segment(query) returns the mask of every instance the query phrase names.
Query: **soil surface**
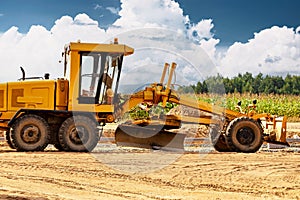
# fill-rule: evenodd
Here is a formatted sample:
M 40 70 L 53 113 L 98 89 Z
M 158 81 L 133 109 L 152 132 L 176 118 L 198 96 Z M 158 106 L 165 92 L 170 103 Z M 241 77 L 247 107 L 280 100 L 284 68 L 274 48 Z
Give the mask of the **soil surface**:
M 35 152 L 29 153 L 13 151 L 2 145 L 0 153 L 1 158 L 0 185 L 0 199 L 97 199 L 215 199 L 291 199 L 300 199 L 300 152 L 282 151 L 273 152 L 262 151 L 253 154 L 231 153 L 217 153 L 213 151 L 209 153 L 190 153 L 178 154 L 169 152 L 153 151 L 131 151 L 125 150 L 90 153 L 74 153 L 58 152 L 50 149 L 39 153 Z M 169 163 L 165 163 L 166 158 L 172 157 Z
M 192 150 L 181 152 L 173 152 L 146 150 L 126 148 L 120 148 L 110 143 L 100 143 L 93 153 L 81 153 L 59 152 L 50 146 L 43 152 L 18 152 L 10 149 L 3 141 L 0 145 L 0 199 L 34 200 L 55 199 L 59 200 L 76 199 L 135 199 L 155 199 L 164 200 L 193 199 L 197 200 L 202 199 L 220 200 L 225 199 L 272 199 L 300 199 L 300 152 L 294 148 L 271 150 L 265 147 L 258 152 L 253 154 L 233 153 L 218 153 L 210 148 L 202 148 L 196 147 Z

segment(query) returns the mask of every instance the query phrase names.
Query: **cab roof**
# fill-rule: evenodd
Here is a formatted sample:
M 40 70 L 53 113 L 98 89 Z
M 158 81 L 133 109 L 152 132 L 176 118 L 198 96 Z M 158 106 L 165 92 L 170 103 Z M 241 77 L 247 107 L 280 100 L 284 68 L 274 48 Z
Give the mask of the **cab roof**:
M 78 51 L 95 52 L 99 52 L 116 53 L 120 53 L 126 55 L 124 56 L 130 55 L 134 53 L 134 49 L 126 45 L 120 44 L 109 44 L 91 43 L 87 43 L 75 42 L 77 43 L 71 42 L 68 46 L 69 50 L 72 51 Z

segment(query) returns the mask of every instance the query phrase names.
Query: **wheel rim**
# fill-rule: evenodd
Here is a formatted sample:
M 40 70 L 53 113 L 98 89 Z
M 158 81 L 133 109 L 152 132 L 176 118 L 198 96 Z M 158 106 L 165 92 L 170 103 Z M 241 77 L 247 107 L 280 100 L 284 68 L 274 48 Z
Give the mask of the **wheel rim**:
M 248 145 L 252 143 L 255 139 L 255 134 L 253 130 L 249 127 L 244 127 L 240 129 L 239 129 L 236 136 L 239 143 L 243 145 Z
M 39 141 L 41 136 L 39 128 L 33 125 L 27 125 L 29 126 L 25 126 L 22 130 L 21 135 L 23 141 L 30 144 L 33 144 Z
M 83 127 L 74 127 L 70 132 L 69 138 L 72 143 L 77 145 L 81 145 L 86 143 L 88 139 L 88 130 L 87 130 Z

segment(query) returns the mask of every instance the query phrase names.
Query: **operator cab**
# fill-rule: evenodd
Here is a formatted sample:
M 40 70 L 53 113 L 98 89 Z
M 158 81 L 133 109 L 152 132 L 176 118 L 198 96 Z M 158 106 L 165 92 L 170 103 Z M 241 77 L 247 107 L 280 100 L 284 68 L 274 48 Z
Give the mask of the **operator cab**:
M 65 47 L 65 51 L 63 55 L 65 56 L 65 78 L 68 70 L 70 82 L 70 88 L 74 88 L 69 93 L 69 102 L 72 102 L 73 109 L 81 107 L 84 105 L 88 106 L 93 104 L 98 105 L 110 105 L 116 102 L 120 76 L 122 68 L 123 58 L 125 56 L 133 54 L 134 49 L 125 45 L 119 44 L 116 38 L 114 43 L 108 44 L 84 43 L 79 42 L 75 43 L 71 43 Z

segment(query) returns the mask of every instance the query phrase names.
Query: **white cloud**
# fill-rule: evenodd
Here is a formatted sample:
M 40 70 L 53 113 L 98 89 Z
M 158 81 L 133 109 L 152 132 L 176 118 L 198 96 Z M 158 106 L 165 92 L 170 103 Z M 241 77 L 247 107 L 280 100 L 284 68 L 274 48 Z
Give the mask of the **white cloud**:
M 4 14 L 2 13 L 0 13 L 0 17 L 4 16 Z
M 179 29 L 183 30 L 184 28 L 185 16 L 183 16 L 183 10 L 180 8 L 178 3 L 172 0 L 149 0 L 141 2 L 140 0 L 121 0 L 121 9 L 119 13 L 120 17 L 114 24 L 116 26 L 125 28 L 158 27 L 163 27 L 175 29 Z
M 284 27 L 273 26 L 273 27 L 266 29 L 254 34 L 254 38 L 249 40 L 247 43 L 234 43 L 226 52 L 224 57 L 220 59 L 219 65 L 226 75 L 230 76 L 234 76 L 240 73 L 250 72 L 256 74 L 260 72 L 264 74 L 283 74 L 300 72 L 300 35 L 297 31 L 299 27 L 297 29 Z
M 186 35 L 184 36 L 190 39 L 189 43 L 194 42 L 200 45 L 208 54 L 212 60 L 214 59 L 216 50 L 215 46 L 219 43 L 218 39 L 213 38 L 212 30 L 214 27 L 212 19 L 204 19 L 199 22 L 195 24 L 191 24 L 188 16 L 183 14 L 183 11 L 179 4 L 173 0 L 147 0 L 142 3 L 138 0 L 121 0 L 121 9 L 119 13 L 120 16 L 121 17 L 114 22 L 112 27 L 108 28 L 108 32 L 112 34 L 112 35 L 117 34 L 131 30 L 143 28 L 161 28 L 180 33 Z M 166 44 L 170 44 L 167 38 L 160 37 L 161 42 Z M 159 35 L 155 35 L 154 39 L 158 40 Z M 140 37 L 142 36 L 135 35 L 135 37 Z
M 192 25 L 189 30 L 189 33 L 190 37 L 194 37 L 195 39 L 202 40 L 200 39 L 205 38 L 209 39 L 213 37 L 213 35 L 211 31 L 213 29 L 214 25 L 212 22 L 212 19 L 208 19 L 206 20 L 202 20 L 195 25 Z
M 121 0 L 121 10 L 117 13 L 121 16 L 106 30 L 99 28 L 99 23 L 85 14 L 79 14 L 74 19 L 69 16 L 64 16 L 57 20 L 52 28 L 48 30 L 41 26 L 32 26 L 28 33 L 22 35 L 15 26 L 0 35 L 0 52 L 1 68 L 0 78 L 1 82 L 15 80 L 20 77 L 19 66 L 23 66 L 26 70 L 28 76 L 42 76 L 45 72 L 49 72 L 52 78 L 62 77 L 63 66 L 57 62 L 61 59 L 61 51 L 66 43 L 79 40 L 83 42 L 109 42 L 113 36 L 119 37 L 119 41 L 135 48 L 135 54 L 125 59 L 123 81 L 131 74 L 136 74 L 131 71 L 136 70 L 143 74 L 143 78 L 135 79 L 142 82 L 146 80 L 159 81 L 160 70 L 158 74 L 156 69 L 162 67 L 165 62 L 178 62 L 177 83 L 191 84 L 208 76 L 218 73 L 227 76 L 235 76 L 239 73 L 243 73 L 247 71 L 254 73 L 275 73 L 300 72 L 300 28 L 273 27 L 254 34 L 254 38 L 245 43 L 235 43 L 227 49 L 218 49 L 219 40 L 213 34 L 214 25 L 212 19 L 204 19 L 194 24 L 190 22 L 189 17 L 184 14 L 178 3 L 172 0 L 146 0 L 142 2 L 138 0 Z M 100 9 L 99 5 L 93 8 Z M 217 68 L 213 66 L 217 63 Z
M 57 20 L 50 31 L 41 26 L 32 26 L 27 34 L 23 34 L 19 33 L 18 28 L 14 26 L 0 36 L 0 51 L 1 69 L 3 73 L 0 74 L 0 78 L 1 82 L 6 81 L 13 81 L 20 78 L 19 67 L 22 66 L 27 72 L 27 76 L 43 76 L 44 72 L 49 72 L 52 78 L 62 77 L 63 71 L 63 66 L 57 62 L 61 59 L 61 53 L 65 44 L 78 41 L 79 39 L 83 42 L 102 42 L 107 40 L 107 35 L 104 30 L 98 27 L 97 21 L 92 20 L 85 14 L 79 14 L 73 20 L 70 16 L 65 16 Z
M 105 8 L 113 14 L 116 15 L 118 15 L 119 11 L 120 11 L 119 8 L 111 7 L 107 7 Z
M 134 63 L 143 63 L 143 60 L 150 56 L 151 62 L 155 63 L 161 67 L 166 62 L 176 61 L 183 64 L 177 68 L 183 71 L 182 75 L 188 76 L 192 76 L 194 80 L 198 80 L 196 73 L 192 74 L 186 74 L 184 68 L 193 65 L 197 66 L 202 64 L 197 63 L 199 55 L 203 57 L 204 52 L 201 50 L 202 54 L 196 51 L 201 47 L 187 40 L 187 16 L 184 16 L 182 10 L 177 3 L 172 0 L 152 0 L 145 1 L 141 4 L 139 0 L 121 0 L 120 18 L 106 31 L 100 28 L 98 22 L 92 19 L 87 14 L 79 14 L 74 19 L 69 16 L 64 16 L 57 20 L 54 25 L 49 31 L 41 26 L 32 26 L 29 32 L 25 34 L 20 34 L 17 27 L 13 27 L 0 37 L 0 59 L 3 65 L 12 70 L 0 74 L 0 81 L 16 80 L 19 76 L 19 66 L 23 66 L 26 70 L 29 76 L 43 75 L 46 71 L 50 73 L 52 78 L 61 77 L 63 69 L 62 65 L 58 64 L 63 46 L 70 41 L 76 41 L 80 39 L 83 42 L 106 42 L 116 34 L 120 37 L 120 41 L 132 46 L 142 53 L 132 56 L 127 65 L 130 69 L 131 65 L 140 66 Z M 204 33 L 209 36 L 210 29 L 213 27 L 210 20 L 207 26 L 203 26 L 205 30 L 201 30 L 200 37 Z M 210 51 L 214 51 L 212 44 L 217 42 L 212 40 L 205 45 L 203 41 L 200 45 L 209 46 Z M 154 49 L 155 53 L 150 53 L 146 51 L 148 55 L 143 54 L 142 49 L 146 47 Z M 202 38 L 196 37 L 200 42 Z M 126 64 L 123 69 L 126 71 Z M 189 25 L 190 28 L 195 25 Z M 196 31 L 200 31 L 199 27 Z
M 81 25 L 86 26 L 84 25 L 98 26 L 98 22 L 94 20 L 91 19 L 88 15 L 84 14 L 78 14 L 74 19 L 74 24 Z

